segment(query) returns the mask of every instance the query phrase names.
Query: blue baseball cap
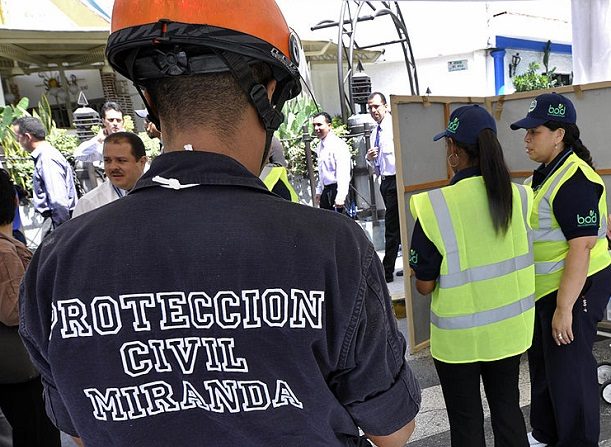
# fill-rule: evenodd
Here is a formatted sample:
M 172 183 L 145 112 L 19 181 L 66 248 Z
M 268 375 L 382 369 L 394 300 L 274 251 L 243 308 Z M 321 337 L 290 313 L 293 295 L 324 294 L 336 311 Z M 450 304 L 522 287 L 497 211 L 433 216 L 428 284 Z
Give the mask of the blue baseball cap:
M 526 129 L 533 129 L 549 121 L 572 124 L 576 124 L 576 112 L 573 104 L 568 98 L 556 93 L 546 93 L 538 96 L 531 101 L 526 117 L 509 125 L 513 131 L 521 128 Z
M 496 134 L 497 129 L 495 120 L 486 110 L 478 105 L 470 105 L 460 107 L 454 110 L 450 116 L 449 122 L 446 130 L 434 136 L 432 140 L 436 141 L 444 137 L 449 137 L 464 144 L 475 145 L 481 131 L 485 129 L 490 129 Z

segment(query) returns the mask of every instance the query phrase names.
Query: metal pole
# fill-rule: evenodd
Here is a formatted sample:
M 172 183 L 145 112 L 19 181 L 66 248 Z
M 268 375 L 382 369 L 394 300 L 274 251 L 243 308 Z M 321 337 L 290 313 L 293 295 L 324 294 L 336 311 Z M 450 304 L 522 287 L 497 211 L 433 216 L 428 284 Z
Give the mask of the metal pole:
M 310 185 L 312 202 L 313 206 L 315 206 L 316 184 L 313 168 L 312 154 L 311 149 L 311 142 L 313 138 L 309 133 L 309 126 L 307 123 L 302 126 L 302 140 L 304 143 L 305 147 L 306 163 Z
M 370 194 L 370 207 L 372 218 L 372 225 L 378 225 L 378 221 L 376 201 L 376 196 L 375 185 L 373 177 L 373 171 L 368 164 L 368 171 L 369 173 L 368 178 Z M 365 153 L 367 153 L 371 146 L 370 136 L 372 131 L 375 126 L 370 123 L 364 123 L 364 129 L 365 149 Z

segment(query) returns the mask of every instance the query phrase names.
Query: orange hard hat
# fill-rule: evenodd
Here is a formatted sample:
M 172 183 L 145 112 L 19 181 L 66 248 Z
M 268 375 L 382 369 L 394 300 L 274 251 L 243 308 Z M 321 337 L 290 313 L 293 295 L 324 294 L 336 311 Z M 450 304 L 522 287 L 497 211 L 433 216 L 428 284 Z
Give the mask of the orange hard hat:
M 112 14 L 111 31 L 106 50 L 107 59 L 113 68 L 139 86 L 146 86 L 147 81 L 174 76 L 231 71 L 249 96 L 261 96 L 261 91 L 253 93 L 252 76 L 245 71 L 251 63 L 263 62 L 270 66 L 277 86 L 272 103 L 279 109 L 287 99 L 295 97 L 301 90 L 299 70 L 299 39 L 289 28 L 275 0 L 115 0 Z M 265 110 L 260 115 L 270 115 Z

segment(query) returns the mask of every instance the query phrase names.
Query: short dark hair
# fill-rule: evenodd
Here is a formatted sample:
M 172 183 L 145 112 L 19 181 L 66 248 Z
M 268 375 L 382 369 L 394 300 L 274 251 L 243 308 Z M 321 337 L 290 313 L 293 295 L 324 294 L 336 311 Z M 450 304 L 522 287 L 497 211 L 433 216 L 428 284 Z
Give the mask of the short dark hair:
M 144 144 L 140 137 L 134 133 L 121 131 L 113 134 L 108 135 L 104 140 L 104 144 L 109 143 L 113 143 L 115 144 L 125 142 L 130 145 L 132 154 L 136 160 L 140 160 L 142 157 L 146 156 L 146 152 Z
M 319 112 L 314 115 L 313 118 L 318 118 L 316 117 L 322 116 L 324 117 L 327 124 L 332 124 L 332 119 L 329 113 L 322 111 L 324 112 Z
M 112 101 L 108 101 L 103 104 L 103 105 L 100 113 L 102 118 L 104 119 L 107 111 L 110 110 L 114 110 L 121 113 L 123 116 L 123 112 L 120 106 L 117 102 Z
M 29 133 L 31 135 L 37 140 L 40 141 L 45 140 L 46 136 L 46 130 L 43 125 L 41 121 L 37 118 L 29 116 L 25 116 L 27 117 L 22 117 L 16 120 L 15 123 L 18 127 L 21 134 Z
M 238 121 L 250 104 L 246 95 L 239 86 L 232 73 L 221 73 L 201 74 L 182 76 L 176 76 L 153 80 L 147 83 L 146 88 L 152 98 L 154 105 L 157 109 L 159 117 L 163 120 L 164 134 L 174 133 L 182 128 L 199 126 L 204 123 L 211 128 L 216 130 L 217 135 L 225 137 L 237 131 Z
M 377 92 L 372 92 L 368 97 L 367 99 L 368 101 L 373 99 L 376 97 L 374 96 L 379 96 L 383 105 L 387 104 L 386 97 L 380 92 L 375 91 Z
M 14 221 L 16 202 L 16 192 L 12 181 L 7 171 L 3 169 L 0 169 L 0 225 L 5 225 L 10 224 Z

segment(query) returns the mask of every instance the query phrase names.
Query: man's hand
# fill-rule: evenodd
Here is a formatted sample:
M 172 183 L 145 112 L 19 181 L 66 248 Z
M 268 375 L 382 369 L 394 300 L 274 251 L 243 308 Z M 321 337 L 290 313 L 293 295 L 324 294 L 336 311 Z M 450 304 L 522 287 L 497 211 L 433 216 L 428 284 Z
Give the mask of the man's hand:
M 372 161 L 378 156 L 378 148 L 376 147 L 372 147 L 367 151 L 366 158 L 367 160 Z
M 315 197 L 315 205 L 318 206 L 320 205 L 320 199 L 321 195 L 320 194 L 316 194 Z
M 406 425 L 395 432 L 389 435 L 383 436 L 377 436 L 366 434 L 366 435 L 376 446 L 381 447 L 402 447 L 406 444 L 413 432 L 415 428 L 415 420 L 412 420 L 406 424 Z
M 97 137 L 97 141 L 101 144 L 103 143 L 106 137 L 105 130 L 103 127 L 98 133 Z

